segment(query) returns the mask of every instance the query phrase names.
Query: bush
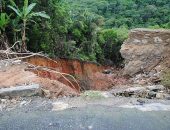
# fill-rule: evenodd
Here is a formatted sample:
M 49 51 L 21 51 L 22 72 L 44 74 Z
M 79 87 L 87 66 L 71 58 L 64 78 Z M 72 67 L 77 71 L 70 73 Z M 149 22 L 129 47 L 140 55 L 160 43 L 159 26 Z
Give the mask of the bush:
M 168 70 L 162 72 L 161 79 L 161 84 L 165 86 L 166 88 L 170 89 L 170 69 L 166 69 Z
M 122 61 L 123 60 L 120 53 L 121 45 L 123 44 L 124 40 L 128 38 L 128 30 L 124 27 L 120 28 L 106 29 L 105 29 L 100 32 L 99 32 L 98 36 L 98 40 L 99 44 L 103 51 L 103 56 L 105 60 L 110 60 L 115 64 L 120 64 Z

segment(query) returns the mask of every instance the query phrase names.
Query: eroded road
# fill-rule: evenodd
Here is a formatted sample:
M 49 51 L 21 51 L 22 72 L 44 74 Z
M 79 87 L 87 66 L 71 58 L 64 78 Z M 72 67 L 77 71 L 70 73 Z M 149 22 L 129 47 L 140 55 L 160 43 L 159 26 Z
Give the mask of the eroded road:
M 170 110 L 161 110 L 161 107 L 162 106 L 157 106 L 160 110 L 156 111 L 142 111 L 135 108 L 123 108 L 119 107 L 118 100 L 114 99 L 106 99 L 108 101 L 102 100 L 100 104 L 97 100 L 86 103 L 82 102 L 82 106 L 81 104 L 80 107 L 75 106 L 61 111 L 52 111 L 51 101 L 46 101 L 40 100 L 39 102 L 33 101 L 29 104 L 22 107 L 18 107 L 9 111 L 4 111 L 0 112 L 0 130 L 170 130 Z M 133 102 L 127 99 L 122 102 L 124 103 Z M 116 101 L 116 104 L 112 103 Z M 74 104 L 76 102 L 72 101 Z M 168 104 L 170 102 L 165 102 Z

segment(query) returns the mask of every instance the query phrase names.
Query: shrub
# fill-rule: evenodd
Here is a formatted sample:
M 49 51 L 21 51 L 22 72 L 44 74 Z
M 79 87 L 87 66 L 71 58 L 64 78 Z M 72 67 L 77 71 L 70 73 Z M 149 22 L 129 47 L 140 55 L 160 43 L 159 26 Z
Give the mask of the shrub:
M 120 52 L 121 45 L 122 45 L 124 40 L 128 38 L 128 30 L 124 27 L 120 27 L 122 28 L 105 29 L 98 33 L 98 39 L 97 39 L 99 43 L 99 44 L 103 51 L 103 55 L 104 59 L 113 61 L 113 63 L 118 65 L 119 64 L 122 62 L 122 58 Z
M 165 86 L 166 88 L 170 89 L 170 69 L 166 69 L 168 70 L 162 72 L 161 79 L 161 84 Z
M 82 95 L 82 97 L 83 97 L 91 99 L 98 99 L 105 98 L 102 94 L 102 93 L 98 91 L 94 91 L 90 90 L 89 91 L 85 91 Z

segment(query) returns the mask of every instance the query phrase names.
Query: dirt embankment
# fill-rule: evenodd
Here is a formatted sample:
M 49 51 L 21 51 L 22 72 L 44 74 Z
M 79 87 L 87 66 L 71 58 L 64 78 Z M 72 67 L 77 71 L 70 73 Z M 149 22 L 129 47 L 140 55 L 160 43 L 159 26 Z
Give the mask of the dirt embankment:
M 57 97 L 61 95 L 62 96 L 66 96 L 77 95 L 77 92 L 73 89 L 56 80 L 51 80 L 47 78 L 42 78 L 33 73 L 34 72 L 26 71 L 28 65 L 23 63 L 19 64 L 16 64 L 16 63 L 12 65 L 8 65 L 5 67 L 3 66 L 0 70 L 0 88 L 4 88 L 8 87 L 24 85 L 35 84 L 40 84 L 40 85 L 44 90 L 48 90 L 48 93 L 50 93 L 50 97 Z
M 56 59 L 51 60 L 51 59 L 40 56 L 36 56 L 25 59 L 24 62 L 16 62 L 8 64 L 8 62 L 3 65 L 2 60 L 0 63 L 0 87 L 5 87 L 18 86 L 26 84 L 34 84 L 32 83 L 40 84 L 40 85 L 45 91 L 47 95 L 48 93 L 51 97 L 66 96 L 78 95 L 80 92 L 80 90 L 107 90 L 112 87 L 121 84 L 125 84 L 128 82 L 127 79 L 121 76 L 121 70 L 113 68 L 107 66 L 103 66 L 90 62 L 85 62 L 77 60 L 65 59 Z M 43 67 L 48 68 L 46 69 L 42 69 Z
M 78 82 L 81 88 L 81 90 L 86 90 L 90 89 L 95 90 L 105 90 L 112 87 L 117 84 L 121 84 L 127 81 L 126 80 L 117 74 L 120 73 L 119 70 L 114 69 L 114 73 L 110 74 L 104 74 L 103 71 L 109 69 L 111 70 L 112 68 L 108 66 L 102 66 L 95 63 L 89 62 L 84 62 L 79 60 L 65 59 L 57 59 L 54 61 L 50 60 L 50 59 L 38 56 L 34 56 L 36 57 L 31 57 L 25 60 L 27 62 L 34 65 L 43 66 L 52 68 L 57 71 L 62 73 L 66 73 L 74 76 Z M 59 81 L 73 88 L 72 85 L 59 74 L 54 73 L 46 71 L 38 70 L 40 71 L 33 71 L 41 77 L 48 78 L 50 79 Z M 73 84 L 78 90 L 78 86 L 79 87 L 71 77 L 65 75 Z

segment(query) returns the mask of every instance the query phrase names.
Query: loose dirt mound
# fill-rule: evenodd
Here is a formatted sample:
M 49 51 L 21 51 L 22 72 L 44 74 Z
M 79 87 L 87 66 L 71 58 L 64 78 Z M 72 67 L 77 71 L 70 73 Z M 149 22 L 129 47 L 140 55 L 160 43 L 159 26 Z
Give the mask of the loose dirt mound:
M 161 66 L 162 69 L 166 68 L 170 68 L 170 31 L 169 29 L 165 30 L 155 29 L 156 30 L 146 29 L 135 29 L 130 31 L 129 37 L 124 43 L 121 48 L 121 52 L 122 56 L 125 60 L 125 65 L 124 74 L 132 76 L 140 72 L 145 72 L 147 73 L 154 69 L 157 66 Z
M 57 97 L 61 95 L 62 97 L 63 95 L 68 96 L 77 95 L 77 92 L 73 89 L 68 86 L 65 85 L 60 82 L 55 80 L 51 80 L 47 78 L 43 78 L 39 77 L 35 74 L 33 72 L 27 71 L 26 72 L 26 67 L 27 69 L 28 65 L 23 63 L 21 64 L 17 64 L 6 66 L 1 67 L 0 72 L 0 87 L 6 87 L 22 85 L 27 84 L 31 84 L 36 83 L 41 85 L 43 89 L 48 90 L 51 94 L 52 97 Z

